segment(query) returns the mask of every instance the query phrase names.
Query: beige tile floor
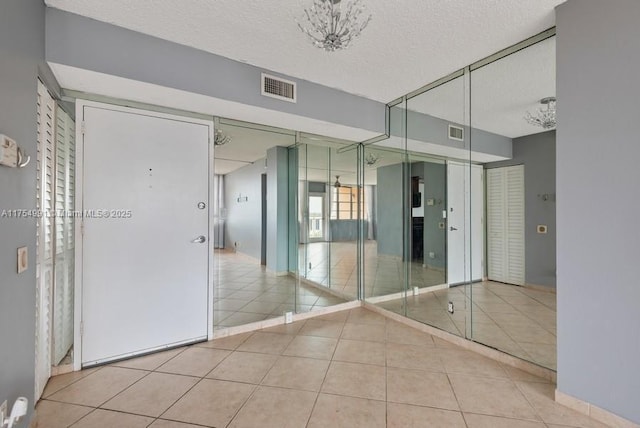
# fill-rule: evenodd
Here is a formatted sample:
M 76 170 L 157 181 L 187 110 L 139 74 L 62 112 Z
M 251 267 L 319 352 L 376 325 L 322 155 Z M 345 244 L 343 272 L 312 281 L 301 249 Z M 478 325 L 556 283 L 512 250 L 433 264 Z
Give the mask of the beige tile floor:
M 280 316 L 287 312 L 292 311 L 297 313 L 306 312 L 345 302 L 345 299 L 338 298 L 319 287 L 298 283 L 295 278 L 287 276 L 276 276 L 267 272 L 264 266 L 259 265 L 256 261 L 238 253 L 216 250 L 214 268 L 214 328 L 218 329 L 246 324 Z
M 65 427 L 108 428 L 271 427 L 418 427 L 519 428 L 600 427 L 604 426 L 576 412 L 555 403 L 553 399 L 555 386 L 539 378 L 460 348 L 362 308 L 357 308 L 286 325 L 207 342 L 52 378 L 38 406 L 34 427 L 51 428 Z
M 379 306 L 457 335 L 469 338 L 515 356 L 551 369 L 556 370 L 556 297 L 554 293 L 494 282 L 482 282 L 467 286 L 461 286 L 419 295 L 380 303 Z M 454 313 L 450 314 L 447 309 L 448 302 L 454 302 Z

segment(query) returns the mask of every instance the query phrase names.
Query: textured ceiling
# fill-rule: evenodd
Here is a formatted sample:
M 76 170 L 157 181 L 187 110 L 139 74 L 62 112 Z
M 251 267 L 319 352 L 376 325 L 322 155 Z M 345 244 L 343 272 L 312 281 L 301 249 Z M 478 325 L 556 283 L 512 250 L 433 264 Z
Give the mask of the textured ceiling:
M 365 5 L 373 16 L 369 26 L 347 51 L 328 53 L 312 46 L 296 26 L 295 18 L 302 17 L 303 9 L 311 0 L 109 0 L 45 0 L 48 5 L 258 66 L 264 68 L 384 102 L 388 102 L 449 73 L 542 31 L 554 25 L 554 7 L 564 0 L 398 0 L 366 0 Z

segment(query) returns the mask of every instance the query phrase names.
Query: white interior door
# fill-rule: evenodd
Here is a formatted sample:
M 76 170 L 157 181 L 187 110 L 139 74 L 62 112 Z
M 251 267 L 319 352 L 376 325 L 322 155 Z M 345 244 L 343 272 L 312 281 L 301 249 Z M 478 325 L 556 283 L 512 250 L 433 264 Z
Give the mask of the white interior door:
M 487 170 L 487 256 L 488 278 L 492 280 L 520 285 L 525 284 L 525 229 L 524 184 L 524 165 L 491 169 Z
M 85 212 L 82 246 L 82 365 L 86 366 L 207 338 L 208 324 L 209 191 L 208 187 L 210 126 L 206 123 L 141 111 L 91 104 L 83 107 L 84 134 L 83 143 L 83 208 Z
M 447 162 L 447 281 L 449 286 L 482 279 L 483 239 L 484 195 L 483 174 L 481 166 L 452 162 Z

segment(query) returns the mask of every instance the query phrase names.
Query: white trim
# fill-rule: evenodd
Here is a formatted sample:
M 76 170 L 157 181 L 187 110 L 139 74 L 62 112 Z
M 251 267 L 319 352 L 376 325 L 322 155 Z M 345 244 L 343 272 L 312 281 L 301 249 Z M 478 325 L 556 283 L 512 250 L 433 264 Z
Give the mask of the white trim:
M 82 303 L 83 255 L 83 237 L 82 233 L 83 225 L 83 218 L 78 218 L 75 223 L 75 271 L 74 300 L 74 324 L 73 367 L 74 371 L 78 371 L 82 369 L 82 337 L 81 333 L 82 317 Z M 84 129 L 84 117 L 83 115 L 84 105 L 82 100 L 77 100 L 76 105 L 76 168 L 75 175 L 76 179 L 75 188 L 75 209 L 81 211 L 84 209 L 83 202 L 83 183 L 84 137 L 83 133 Z
M 555 391 L 555 402 L 572 409 L 589 417 L 612 427 L 627 428 L 640 428 L 640 425 L 633 422 L 583 400 L 577 398 L 562 392 L 557 389 Z
M 209 130 L 209 167 L 208 186 L 210 199 L 207 203 L 210 210 L 210 203 L 213 199 L 212 195 L 213 191 L 210 178 L 213 171 L 214 154 L 212 149 L 213 145 L 214 128 L 213 119 L 205 120 L 173 114 L 169 114 L 111 104 L 97 102 L 81 99 L 76 99 L 76 204 L 75 209 L 80 212 L 84 212 L 84 190 L 83 185 L 84 175 L 83 171 L 84 163 L 84 107 L 90 107 L 140 115 L 140 114 L 163 119 L 174 120 L 206 126 Z M 81 330 L 82 326 L 83 278 L 83 237 L 82 233 L 83 223 L 81 217 L 75 226 L 75 248 L 76 254 L 74 300 L 74 352 L 73 365 L 74 371 L 82 370 L 82 339 Z M 213 234 L 213 222 L 209 221 L 208 266 L 207 328 L 207 339 L 213 339 L 213 247 L 214 243 Z
M 215 194 L 216 190 L 213 185 L 213 180 L 215 173 L 215 146 L 214 142 L 215 130 L 215 124 L 212 117 L 211 120 L 201 121 L 208 124 L 209 134 L 208 154 L 209 158 L 208 185 L 208 199 L 207 203 L 208 221 L 208 254 L 207 269 L 208 273 L 207 310 L 207 340 L 212 340 L 214 336 L 214 270 L 215 246 L 216 239 L 215 232 L 216 228 L 213 219 L 213 203 L 215 199 Z

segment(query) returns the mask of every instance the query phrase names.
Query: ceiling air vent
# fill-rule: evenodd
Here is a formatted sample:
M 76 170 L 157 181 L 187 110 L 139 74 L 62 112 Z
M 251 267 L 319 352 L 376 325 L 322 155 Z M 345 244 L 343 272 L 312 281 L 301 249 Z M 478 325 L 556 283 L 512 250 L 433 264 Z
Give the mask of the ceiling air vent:
M 449 124 L 448 129 L 448 135 L 449 139 L 455 140 L 458 141 L 464 141 L 464 129 L 461 127 Z
M 297 99 L 296 87 L 296 83 L 291 81 L 285 80 L 277 77 L 262 73 L 262 95 L 286 101 L 295 103 Z

